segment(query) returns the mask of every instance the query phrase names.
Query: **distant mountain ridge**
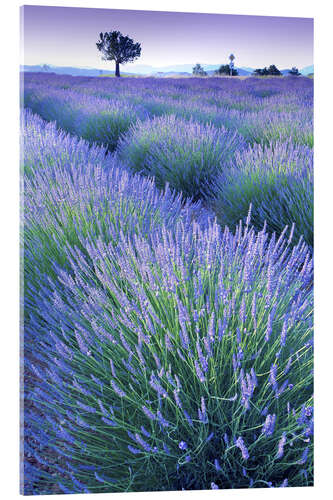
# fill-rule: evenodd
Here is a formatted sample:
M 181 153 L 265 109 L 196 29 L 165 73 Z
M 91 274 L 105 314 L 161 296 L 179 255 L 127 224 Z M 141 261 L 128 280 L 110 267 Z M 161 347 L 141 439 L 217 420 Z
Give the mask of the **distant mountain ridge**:
M 45 72 L 61 74 L 76 76 L 99 76 L 105 74 L 105 75 L 110 74 L 111 71 L 95 69 L 96 68 L 84 68 L 72 67 L 58 66 L 46 65 L 48 69 L 47 71 L 44 65 L 21 65 L 19 70 L 26 72 L 26 71 L 35 72 Z
M 121 74 L 128 75 L 155 76 L 173 76 L 178 74 L 181 76 L 187 76 L 191 75 L 194 64 L 183 64 L 181 65 L 174 65 L 157 67 L 146 65 L 125 65 L 121 71 Z M 109 70 L 105 70 L 93 68 L 85 68 L 61 66 L 45 65 L 21 65 L 20 70 L 24 72 L 46 72 L 76 76 L 99 76 L 108 75 L 114 72 L 113 67 Z M 220 64 L 215 65 L 209 64 L 202 64 L 202 66 L 207 73 L 211 75 L 220 67 Z M 255 68 L 245 67 L 236 68 L 240 76 L 244 76 L 251 75 Z M 299 70 L 301 74 L 305 76 L 314 73 L 314 66 L 310 65 Z M 283 75 L 287 75 L 291 69 L 283 69 L 281 71 Z

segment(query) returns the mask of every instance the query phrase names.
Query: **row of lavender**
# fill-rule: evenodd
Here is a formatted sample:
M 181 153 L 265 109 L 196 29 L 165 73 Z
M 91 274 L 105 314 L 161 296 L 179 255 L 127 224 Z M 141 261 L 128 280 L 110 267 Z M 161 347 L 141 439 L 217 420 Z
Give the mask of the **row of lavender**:
M 126 120 L 133 123 L 137 119 L 173 114 L 180 118 L 191 119 L 200 123 L 210 123 L 218 127 L 222 126 L 239 131 L 249 143 L 271 144 L 272 141 L 293 139 L 295 143 L 313 147 L 313 81 L 306 78 L 265 79 L 251 78 L 244 80 L 238 80 L 213 78 L 208 80 L 196 79 L 125 79 L 120 82 L 115 79 L 61 76 L 29 73 L 24 76 L 25 99 L 28 106 L 36 107 L 35 111 L 45 114 L 45 119 L 56 120 L 62 128 L 73 127 L 83 127 L 79 132 L 87 134 L 87 140 L 105 142 L 106 137 L 103 133 L 103 126 L 96 124 L 84 129 L 86 116 L 80 115 L 80 110 L 87 115 L 99 115 L 102 110 L 106 116 L 110 115 L 126 129 Z M 108 143 L 112 149 L 117 139 L 116 130 L 109 130 Z M 63 108 L 65 107 L 73 113 L 72 119 Z M 73 123 L 74 114 L 77 124 Z
M 233 79 L 185 80 L 126 79 L 120 82 L 114 79 L 82 78 L 31 74 L 25 78 L 24 104 L 49 121 L 56 121 L 59 127 L 90 142 L 106 145 L 129 169 L 154 177 L 158 186 L 163 187 L 167 183 L 186 197 L 201 198 L 214 210 L 220 222 L 234 229 L 240 219 L 244 220 L 251 202 L 253 206 L 253 224 L 260 231 L 266 219 L 268 231 L 280 234 L 287 223 L 290 227 L 295 221 L 295 235 L 297 239 L 301 234 L 309 245 L 313 246 L 313 178 L 312 81 L 305 78 L 231 80 Z
M 313 427 L 312 390 L 313 333 L 312 328 L 312 259 L 305 242 L 292 245 L 292 234 L 270 235 L 263 229 L 257 233 L 250 225 L 250 217 L 233 232 L 220 226 L 200 202 L 192 203 L 168 188 L 160 192 L 151 179 L 131 174 L 118 157 L 58 130 L 27 110 L 22 116 L 24 195 L 24 330 L 26 381 L 25 386 L 25 494 L 259 487 L 303 486 L 312 484 Z M 291 159 L 297 154 L 287 151 Z M 242 138 L 231 136 L 236 143 Z

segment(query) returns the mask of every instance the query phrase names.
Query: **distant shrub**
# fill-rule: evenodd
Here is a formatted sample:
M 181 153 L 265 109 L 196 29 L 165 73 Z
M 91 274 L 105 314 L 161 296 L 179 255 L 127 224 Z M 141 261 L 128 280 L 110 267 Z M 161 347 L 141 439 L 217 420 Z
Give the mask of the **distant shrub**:
M 298 69 L 299 68 L 293 67 L 292 68 L 289 72 L 289 75 L 294 76 L 301 76 L 301 74 Z
M 238 70 L 235 68 L 230 69 L 230 65 L 228 64 L 224 64 L 226 65 L 221 65 L 215 72 L 216 75 L 230 75 L 231 72 L 231 76 L 238 76 Z
M 259 68 L 255 70 L 253 74 L 257 76 L 282 76 L 282 74 L 275 65 L 271 65 L 267 68 L 268 67 L 265 67 L 261 69 Z
M 182 192 L 185 197 L 200 198 L 204 193 L 208 184 L 214 181 L 217 174 L 232 157 L 235 152 L 245 147 L 245 140 L 238 133 L 222 128 L 218 129 L 209 124 L 200 124 L 191 120 L 187 121 L 173 116 L 167 116 L 138 123 L 130 128 L 127 134 L 123 135 L 119 141 L 117 152 L 119 158 L 133 170 L 154 176 L 157 186 L 162 186 L 169 183 L 172 188 Z
M 256 145 L 242 153 L 236 154 L 233 168 L 224 170 L 214 186 L 215 192 L 215 200 L 211 202 L 220 223 L 225 224 L 232 228 L 236 227 L 240 219 L 245 220 L 249 209 L 249 205 L 252 204 L 252 222 L 259 231 L 266 221 L 268 231 L 281 234 L 287 224 L 290 228 L 295 224 L 294 236 L 296 240 L 302 235 L 309 246 L 313 247 L 313 152 L 309 148 L 296 146 L 291 143 L 280 143 L 270 148 Z
M 207 72 L 205 72 L 204 68 L 198 63 L 192 68 L 192 72 L 194 76 L 207 76 Z

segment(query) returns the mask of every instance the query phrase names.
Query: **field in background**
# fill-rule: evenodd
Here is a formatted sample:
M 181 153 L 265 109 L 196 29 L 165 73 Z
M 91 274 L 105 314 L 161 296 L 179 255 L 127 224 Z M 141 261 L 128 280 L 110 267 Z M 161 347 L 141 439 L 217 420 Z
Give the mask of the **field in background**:
M 296 486 L 313 485 L 313 119 L 313 81 L 309 78 L 97 78 L 25 73 L 22 89 L 22 162 L 24 218 L 25 474 L 24 492 L 29 494 Z

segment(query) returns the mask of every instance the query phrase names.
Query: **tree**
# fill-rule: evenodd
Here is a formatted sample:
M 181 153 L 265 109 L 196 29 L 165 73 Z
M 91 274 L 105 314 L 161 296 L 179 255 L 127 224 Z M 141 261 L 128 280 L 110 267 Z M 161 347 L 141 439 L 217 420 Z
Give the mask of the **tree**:
M 253 73 L 254 75 L 263 76 L 281 76 L 282 74 L 275 65 L 270 65 L 268 69 L 267 67 L 260 69 L 261 68 L 256 69 Z
M 114 60 L 116 65 L 115 70 L 115 76 L 120 77 L 119 65 L 136 60 L 141 54 L 141 47 L 140 43 L 134 43 L 133 39 L 123 35 L 118 31 L 111 31 L 113 32 L 100 33 L 100 40 L 96 44 L 98 50 L 103 54 L 102 59 L 110 61 Z
M 268 69 L 268 74 L 274 76 L 281 76 L 282 74 L 275 65 L 270 65 Z
M 216 75 L 230 75 L 230 68 L 229 64 L 224 64 L 226 65 L 221 65 L 215 72 Z M 231 76 L 237 76 L 238 74 L 238 73 L 237 69 L 233 68 L 232 67 L 232 72 Z
M 207 76 L 207 73 L 205 72 L 203 67 L 198 63 L 193 67 L 192 71 L 193 75 L 198 76 Z
M 301 74 L 298 69 L 299 68 L 293 67 L 292 68 L 289 72 L 290 75 L 295 76 L 300 76 Z
M 270 73 L 268 73 L 268 69 L 266 67 L 261 69 L 259 68 L 254 70 L 253 74 L 259 76 L 266 76 Z

